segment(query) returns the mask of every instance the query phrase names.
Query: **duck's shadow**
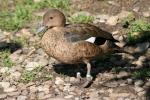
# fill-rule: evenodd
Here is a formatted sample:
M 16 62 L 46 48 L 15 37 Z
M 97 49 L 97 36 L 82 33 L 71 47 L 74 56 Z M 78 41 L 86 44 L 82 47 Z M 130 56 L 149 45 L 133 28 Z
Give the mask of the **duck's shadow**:
M 131 78 L 135 80 L 140 79 L 142 79 L 145 83 L 147 82 L 147 78 L 150 77 L 149 75 L 147 76 L 149 69 L 150 71 L 149 65 L 144 65 L 144 67 L 136 68 L 136 65 L 132 64 L 130 60 L 131 59 L 124 59 L 123 60 L 122 55 L 110 55 L 98 60 L 94 63 L 92 63 L 92 68 L 91 73 L 94 78 L 95 79 L 98 74 L 101 73 L 108 72 L 114 70 L 114 69 L 119 72 L 122 71 L 126 71 L 131 73 L 135 73 L 137 72 L 141 73 L 139 77 L 135 77 L 135 76 L 130 74 L 127 76 L 115 79 L 111 79 L 106 82 L 108 83 L 115 80 L 119 81 L 120 80 L 125 80 L 129 78 Z M 86 66 L 85 64 L 73 65 L 61 64 L 57 64 L 53 66 L 55 73 L 66 75 L 72 77 L 76 77 L 76 73 L 79 72 L 81 72 L 83 78 L 84 77 L 86 76 L 86 70 L 87 72 Z M 150 88 L 146 90 L 146 95 L 145 93 L 146 100 L 149 100 L 150 96 L 149 91 L 150 93 Z M 144 53 L 141 54 L 133 54 L 133 57 L 134 55 L 135 59 L 137 59 L 142 55 L 144 55 Z M 112 57 L 117 59 L 113 61 L 112 61 L 111 57 L 114 56 Z M 149 61 L 150 59 L 147 61 L 145 61 L 145 63 Z M 134 67 L 135 65 L 135 69 Z M 133 84 L 134 86 L 134 83 Z
M 18 43 L 10 43 L 4 42 L 0 42 L 0 52 L 3 51 L 8 50 L 12 53 L 17 50 L 23 47 L 22 46 L 22 45 Z
M 95 78 L 97 74 L 102 73 L 106 71 L 109 71 L 113 69 L 113 68 L 119 69 L 120 67 L 119 65 L 118 68 L 117 67 L 115 63 L 117 62 L 114 62 L 110 61 L 111 56 L 115 57 L 117 61 L 118 63 L 118 64 L 125 63 L 123 64 L 127 63 L 126 64 L 130 62 L 126 59 L 125 59 L 121 61 L 122 58 L 122 56 L 120 55 L 107 55 L 109 56 L 101 57 L 103 58 L 92 62 L 91 64 L 92 66 L 91 73 L 94 78 Z M 66 75 L 71 77 L 75 77 L 77 72 L 80 72 L 82 77 L 85 77 L 86 75 L 86 73 L 87 69 L 85 64 L 76 64 L 72 65 L 66 64 L 60 64 L 62 63 L 53 65 L 54 70 L 56 73 Z M 121 62 L 118 62 L 119 59 L 120 61 Z
M 92 76 L 94 76 L 94 78 L 95 78 L 97 74 L 102 73 L 107 71 L 108 72 L 114 70 L 119 72 L 120 71 L 134 72 L 140 69 L 136 69 L 136 65 L 132 63 L 131 59 L 130 59 L 123 57 L 121 53 L 117 54 L 119 53 L 112 53 L 114 54 L 110 54 L 106 55 L 95 61 L 91 62 L 91 67 L 92 65 L 91 72 Z M 71 77 L 75 77 L 77 72 L 80 72 L 81 74 L 81 76 L 85 77 L 86 75 L 87 68 L 85 64 L 72 64 L 74 65 L 68 64 L 64 64 L 61 63 L 53 65 L 53 68 L 56 73 L 66 75 Z M 136 61 L 140 56 L 145 55 L 146 51 L 141 53 L 136 53 L 130 54 L 128 54 L 133 56 Z M 148 68 L 144 66 L 144 68 L 142 66 L 142 70 L 143 69 Z M 133 68 L 134 66 L 135 68 L 135 69 Z M 146 60 L 145 62 L 147 62 Z

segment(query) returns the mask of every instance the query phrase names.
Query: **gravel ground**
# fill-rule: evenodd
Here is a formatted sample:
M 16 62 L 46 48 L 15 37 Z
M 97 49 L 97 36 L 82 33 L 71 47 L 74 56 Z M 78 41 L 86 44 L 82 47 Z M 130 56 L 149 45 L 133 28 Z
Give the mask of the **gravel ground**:
M 0 31 L 2 34 L 0 44 L 0 52 L 8 48 L 12 51 L 9 57 L 14 63 L 12 67 L 5 67 L 7 66 L 0 67 L 0 100 L 150 100 L 150 78 L 148 77 L 137 78 L 132 74 L 138 71 L 144 71 L 149 70 L 150 62 L 150 53 L 149 42 L 140 43 L 135 46 L 130 46 L 125 49 L 138 54 L 132 55 L 121 53 L 116 53 L 106 56 L 92 64 L 92 75 L 94 75 L 94 79 L 92 84 L 87 88 L 83 88 L 79 86 L 72 84 L 75 82 L 76 72 L 82 72 L 84 77 L 86 72 L 86 68 L 84 65 L 80 65 L 78 68 L 77 65 L 63 65 L 58 63 L 55 59 L 51 58 L 40 48 L 39 44 L 40 38 L 33 33 L 30 28 L 24 28 L 19 31 L 13 34 L 9 32 Z M 95 16 L 94 24 L 95 24 L 112 33 L 113 33 L 114 37 L 120 41 L 124 41 L 121 37 L 120 32 L 124 32 L 120 25 L 118 24 L 120 20 L 127 16 L 131 10 L 138 15 L 143 17 L 149 20 L 150 14 L 149 0 L 139 0 L 135 0 L 138 2 L 133 2 L 134 0 L 131 0 L 131 3 L 127 2 L 125 4 L 125 0 L 122 0 L 122 3 L 117 0 L 110 1 L 106 2 L 100 1 L 94 2 L 94 0 L 80 1 L 82 0 L 72 0 L 72 7 L 75 7 L 76 3 L 80 2 L 82 6 L 78 5 L 75 9 L 82 10 Z M 18 44 L 12 43 L 8 40 L 13 37 L 25 37 L 29 41 L 21 47 Z M 124 42 L 122 42 L 117 45 L 124 45 Z M 113 6 L 113 10 L 110 14 L 110 8 L 111 10 Z M 120 5 L 123 9 L 119 9 Z M 0 66 L 2 66 L 1 62 L 0 60 Z M 97 4 L 103 5 L 102 7 Z

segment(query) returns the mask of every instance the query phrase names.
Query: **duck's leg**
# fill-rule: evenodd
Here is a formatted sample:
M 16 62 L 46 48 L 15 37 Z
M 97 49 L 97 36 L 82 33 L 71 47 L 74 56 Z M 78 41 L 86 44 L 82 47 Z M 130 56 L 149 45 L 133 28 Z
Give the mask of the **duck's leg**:
M 89 61 L 87 60 L 83 62 L 87 65 L 87 69 L 86 78 L 82 78 L 81 75 L 80 71 L 79 73 L 78 71 L 76 75 L 77 81 L 75 82 L 81 86 L 84 87 L 90 86 L 89 85 L 92 81 L 93 77 L 91 75 L 91 65 Z M 81 85 L 81 84 L 82 84 L 83 85 Z
M 93 77 L 91 75 L 91 65 L 89 61 L 84 61 L 84 62 L 87 66 L 87 70 L 86 77 L 87 81 L 90 81 L 88 82 L 92 81 Z
M 84 82 L 82 86 L 85 87 L 89 86 L 89 85 L 92 81 L 93 77 L 91 75 L 91 65 L 89 61 L 87 60 L 83 62 L 87 65 L 87 67 L 86 80 Z

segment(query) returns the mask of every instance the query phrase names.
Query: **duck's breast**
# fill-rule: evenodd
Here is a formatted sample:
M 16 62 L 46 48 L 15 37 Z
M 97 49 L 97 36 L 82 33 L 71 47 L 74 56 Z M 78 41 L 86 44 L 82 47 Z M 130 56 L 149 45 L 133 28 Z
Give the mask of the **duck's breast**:
M 52 57 L 53 57 L 58 60 L 65 63 L 69 63 L 69 62 L 71 63 L 73 59 L 72 54 L 73 56 L 72 52 L 73 54 L 72 50 L 73 52 L 72 48 L 72 44 L 65 39 L 63 33 L 53 31 L 49 30 L 51 31 L 47 31 L 42 38 L 42 41 L 41 41 L 43 49 L 47 52 L 46 53 Z

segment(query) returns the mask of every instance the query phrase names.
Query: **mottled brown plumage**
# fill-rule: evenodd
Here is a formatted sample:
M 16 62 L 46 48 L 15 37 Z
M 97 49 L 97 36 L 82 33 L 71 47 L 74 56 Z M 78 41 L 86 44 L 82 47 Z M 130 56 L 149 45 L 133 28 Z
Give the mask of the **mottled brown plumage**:
M 79 63 L 81 62 L 87 64 L 87 78 L 88 82 L 92 80 L 90 73 L 91 68 L 90 61 L 98 58 L 105 54 L 110 52 L 113 51 L 112 44 L 113 43 L 109 41 L 115 41 L 111 34 L 105 31 L 104 31 L 97 27 L 89 24 L 82 24 L 66 25 L 65 22 L 66 21 L 65 17 L 63 13 L 56 9 L 53 9 L 46 12 L 43 18 L 43 24 L 46 29 L 47 27 L 47 31 L 44 34 L 41 41 L 42 46 L 47 53 L 48 54 L 52 57 L 64 63 L 71 64 Z M 91 37 L 96 37 L 97 41 L 97 43 L 92 43 L 86 40 L 90 38 Z

